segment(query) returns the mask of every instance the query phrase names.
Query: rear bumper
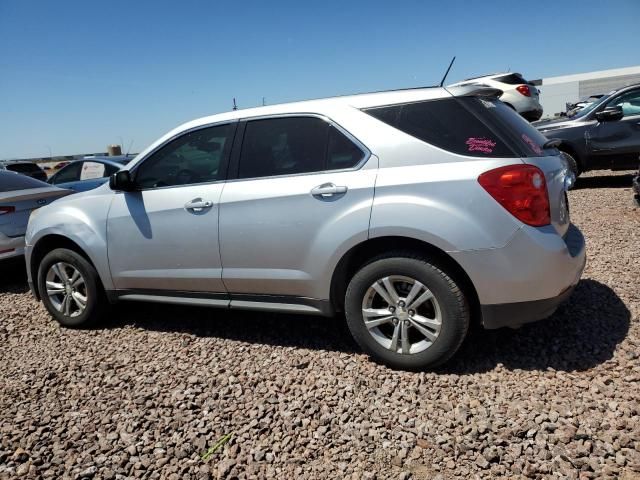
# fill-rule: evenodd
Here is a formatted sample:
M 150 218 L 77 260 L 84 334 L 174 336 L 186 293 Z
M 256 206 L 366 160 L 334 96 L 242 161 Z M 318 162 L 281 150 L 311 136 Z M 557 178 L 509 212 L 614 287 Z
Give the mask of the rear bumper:
M 517 232 L 508 244 L 501 248 L 462 252 L 450 252 L 451 256 L 456 260 L 469 276 L 477 292 L 483 316 L 483 325 L 487 328 L 495 328 L 508 325 L 516 326 L 529 322 L 546 318 L 567 298 L 580 279 L 586 262 L 586 253 L 584 237 L 577 227 L 571 225 L 564 236 L 560 237 L 553 226 L 539 228 L 523 227 Z
M 518 327 L 524 324 L 533 322 L 544 319 L 550 316 L 555 312 L 559 305 L 566 301 L 571 295 L 575 288 L 575 284 L 556 297 L 533 301 L 504 304 L 484 305 L 481 306 L 482 321 L 485 329 L 495 329 L 503 327 Z
M 535 110 L 530 110 L 522 112 L 520 112 L 520 115 L 527 120 L 531 122 L 539 120 L 542 117 L 543 111 L 542 109 L 533 109 Z

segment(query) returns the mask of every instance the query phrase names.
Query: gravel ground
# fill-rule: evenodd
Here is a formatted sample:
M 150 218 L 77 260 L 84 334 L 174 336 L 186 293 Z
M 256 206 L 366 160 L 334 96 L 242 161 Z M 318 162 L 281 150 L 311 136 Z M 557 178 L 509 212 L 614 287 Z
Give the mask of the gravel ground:
M 516 331 L 474 331 L 457 356 L 441 371 L 424 373 L 396 372 L 374 363 L 358 351 L 340 320 L 138 304 L 117 308 L 110 324 L 82 331 L 60 329 L 28 292 L 21 265 L 3 266 L 0 278 L 0 478 L 235 478 L 380 478 L 421 479 L 480 478 L 640 478 L 640 304 L 638 256 L 640 209 L 632 206 L 629 173 L 603 174 L 581 178 L 577 189 L 570 193 L 572 217 L 587 237 L 589 261 L 583 279 L 569 302 L 551 318 Z M 216 443 L 227 438 L 227 443 L 216 450 Z

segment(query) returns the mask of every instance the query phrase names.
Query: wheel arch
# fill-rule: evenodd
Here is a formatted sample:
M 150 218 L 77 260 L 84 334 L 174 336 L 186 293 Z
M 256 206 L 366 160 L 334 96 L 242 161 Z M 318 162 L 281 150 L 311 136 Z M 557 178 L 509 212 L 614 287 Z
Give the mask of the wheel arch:
M 585 171 L 583 160 L 576 150 L 574 146 L 564 140 L 562 140 L 560 145 L 556 148 L 562 152 L 568 153 L 570 155 L 575 159 L 578 169 L 578 174 Z
M 368 239 L 354 246 L 344 254 L 338 262 L 332 276 L 330 292 L 330 301 L 334 311 L 343 311 L 345 294 L 350 280 L 359 268 L 375 257 L 390 251 L 396 251 L 400 250 L 422 254 L 430 258 L 456 280 L 466 295 L 469 302 L 473 320 L 480 320 L 480 305 L 476 289 L 471 280 L 460 264 L 443 250 L 436 246 L 425 241 L 409 237 L 397 236 L 382 236 Z
M 43 258 L 51 251 L 58 248 L 65 248 L 73 251 L 77 253 L 87 260 L 95 269 L 97 267 L 89 256 L 79 244 L 67 237 L 57 234 L 47 234 L 41 238 L 33 245 L 30 258 L 29 268 L 33 282 L 33 290 L 37 298 L 40 300 L 40 293 L 38 289 L 38 283 L 37 278 L 38 272 L 38 268 Z

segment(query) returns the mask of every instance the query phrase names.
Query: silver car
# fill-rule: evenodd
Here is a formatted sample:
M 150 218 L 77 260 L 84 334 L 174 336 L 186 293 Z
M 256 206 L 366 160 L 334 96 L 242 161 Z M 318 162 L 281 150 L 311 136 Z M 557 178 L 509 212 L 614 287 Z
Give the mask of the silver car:
M 29 217 L 32 211 L 57 199 L 72 193 L 72 191 L 52 186 L 39 180 L 8 170 L 0 170 L 0 261 L 14 257 L 18 257 L 24 255 L 25 234 Z
M 106 313 L 109 302 L 140 301 L 326 315 L 344 314 L 351 333 L 362 348 L 375 359 L 396 368 L 421 369 L 443 363 L 455 353 L 473 321 L 489 328 L 519 325 L 549 316 L 578 283 L 585 263 L 585 245 L 580 231 L 570 223 L 566 192 L 568 169 L 554 145 L 496 98 L 500 90 L 474 86 L 449 89 L 425 88 L 356 95 L 234 111 L 192 121 L 164 135 L 101 187 L 59 201 L 32 214 L 27 234 L 27 269 L 33 292 L 60 323 L 74 328 L 96 320 Z

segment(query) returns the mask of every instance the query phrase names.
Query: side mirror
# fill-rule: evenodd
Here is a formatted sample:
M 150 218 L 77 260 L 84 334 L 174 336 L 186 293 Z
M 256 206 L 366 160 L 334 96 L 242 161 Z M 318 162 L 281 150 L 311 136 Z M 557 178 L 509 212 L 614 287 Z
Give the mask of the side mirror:
M 621 105 L 616 106 L 607 107 L 603 110 L 596 113 L 596 119 L 600 121 L 613 121 L 621 119 L 624 115 Z
M 110 176 L 109 181 L 109 185 L 112 190 L 119 191 L 132 191 L 134 188 L 134 183 L 132 180 L 130 172 L 127 170 L 120 170 Z

